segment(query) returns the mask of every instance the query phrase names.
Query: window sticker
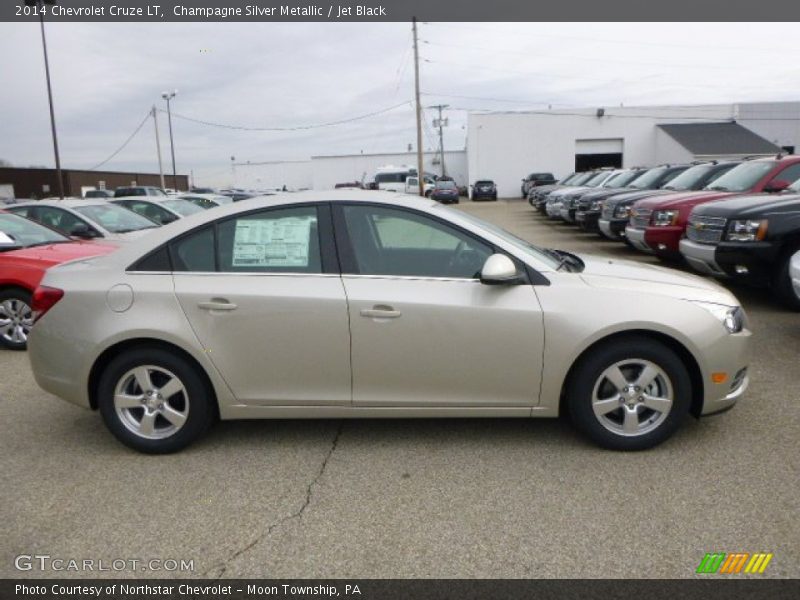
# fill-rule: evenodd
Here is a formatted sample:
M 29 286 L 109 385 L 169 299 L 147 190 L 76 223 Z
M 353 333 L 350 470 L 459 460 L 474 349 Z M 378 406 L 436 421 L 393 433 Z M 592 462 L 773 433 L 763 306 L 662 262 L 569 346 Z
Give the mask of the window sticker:
M 0 244 L 5 245 L 16 245 L 16 243 L 11 237 L 4 233 L 5 232 L 0 231 Z
M 316 218 L 310 217 L 294 217 L 278 219 L 242 219 L 237 221 L 234 239 L 233 267 L 308 267 L 311 227 Z

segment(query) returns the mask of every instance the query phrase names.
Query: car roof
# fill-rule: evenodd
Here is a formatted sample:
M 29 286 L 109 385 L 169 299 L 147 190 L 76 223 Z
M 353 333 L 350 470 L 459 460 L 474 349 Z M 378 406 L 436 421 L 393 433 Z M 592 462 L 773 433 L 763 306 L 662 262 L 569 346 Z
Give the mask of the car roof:
M 14 205 L 14 207 L 23 206 L 48 206 L 66 208 L 73 208 L 87 206 L 107 205 L 108 201 L 101 198 L 95 199 L 64 199 L 32 201 Z

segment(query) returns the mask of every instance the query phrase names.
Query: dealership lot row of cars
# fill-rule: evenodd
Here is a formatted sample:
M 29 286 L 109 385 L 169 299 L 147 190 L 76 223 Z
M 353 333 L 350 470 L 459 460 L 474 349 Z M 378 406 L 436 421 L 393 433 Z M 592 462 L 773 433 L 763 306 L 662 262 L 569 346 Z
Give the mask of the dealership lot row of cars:
M 558 183 L 530 188 L 527 197 L 531 205 L 550 218 L 573 224 L 585 231 L 593 231 L 607 238 L 624 242 L 637 250 L 655 255 L 667 262 L 684 261 L 700 273 L 751 285 L 770 288 L 781 302 L 795 310 L 800 310 L 800 157 L 779 155 L 738 161 L 714 161 L 683 165 L 663 165 L 651 168 L 607 169 L 573 174 Z
M 119 188 L 115 192 L 91 193 L 82 199 L 49 200 L 20 202 L 0 207 L 0 345 L 13 349 L 25 349 L 34 318 L 32 309 L 34 293 L 46 270 L 56 264 L 108 253 L 153 229 L 193 214 L 251 197 L 237 192 L 226 194 L 192 192 L 181 194 L 167 194 L 159 188 L 140 186 Z

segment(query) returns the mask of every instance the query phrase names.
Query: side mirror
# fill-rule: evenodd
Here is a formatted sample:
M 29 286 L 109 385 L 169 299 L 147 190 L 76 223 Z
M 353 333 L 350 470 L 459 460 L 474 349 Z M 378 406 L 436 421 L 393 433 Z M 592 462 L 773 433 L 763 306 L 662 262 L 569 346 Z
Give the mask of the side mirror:
M 82 239 L 92 239 L 96 237 L 96 233 L 85 223 L 76 223 L 70 231 L 69 234 L 70 237 L 74 237 Z
M 786 189 L 790 186 L 790 182 L 783 180 L 775 179 L 770 182 L 765 186 L 764 191 L 769 193 L 780 192 Z
M 512 260 L 507 256 L 503 254 L 492 254 L 486 261 L 481 269 L 480 278 L 481 283 L 488 285 L 500 285 L 517 283 L 520 279 L 516 266 Z

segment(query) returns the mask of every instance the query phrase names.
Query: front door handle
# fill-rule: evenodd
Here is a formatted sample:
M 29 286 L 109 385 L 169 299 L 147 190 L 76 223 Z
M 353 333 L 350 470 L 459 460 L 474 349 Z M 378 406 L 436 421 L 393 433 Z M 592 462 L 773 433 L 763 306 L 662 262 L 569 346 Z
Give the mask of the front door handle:
M 201 309 L 215 311 L 231 311 L 236 309 L 237 305 L 226 300 L 222 299 L 215 299 L 208 302 L 199 302 L 197 306 Z
M 395 311 L 392 306 L 377 305 L 370 309 L 362 309 L 359 314 L 364 317 L 378 319 L 393 319 L 398 318 L 403 314 L 399 311 Z

